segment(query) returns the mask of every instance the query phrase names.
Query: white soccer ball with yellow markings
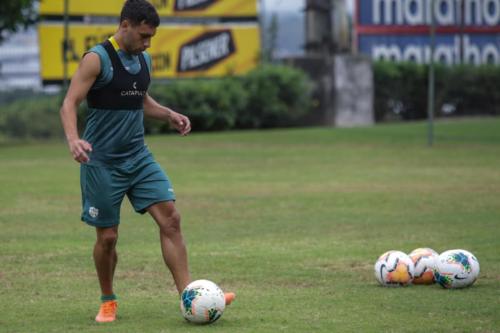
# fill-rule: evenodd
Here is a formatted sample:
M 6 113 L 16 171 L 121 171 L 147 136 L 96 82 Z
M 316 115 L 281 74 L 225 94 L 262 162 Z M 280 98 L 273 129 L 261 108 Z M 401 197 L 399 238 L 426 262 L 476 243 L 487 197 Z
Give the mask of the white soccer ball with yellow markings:
M 413 262 L 415 267 L 414 272 L 413 284 L 433 284 L 435 281 L 434 270 L 436 269 L 437 261 L 439 254 L 431 248 L 418 248 L 413 250 L 409 255 Z
M 374 266 L 375 274 L 376 279 L 381 285 L 391 287 L 406 286 L 411 284 L 414 276 L 414 266 L 413 262 L 409 256 L 403 252 L 392 250 L 386 252 L 379 257 Z

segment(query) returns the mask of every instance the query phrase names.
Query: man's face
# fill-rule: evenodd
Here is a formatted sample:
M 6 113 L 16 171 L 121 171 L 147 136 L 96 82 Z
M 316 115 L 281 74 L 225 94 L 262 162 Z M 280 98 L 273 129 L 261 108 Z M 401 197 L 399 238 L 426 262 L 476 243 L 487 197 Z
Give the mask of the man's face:
M 124 41 L 126 50 L 125 51 L 131 54 L 139 54 L 144 51 L 151 46 L 151 38 L 156 34 L 156 28 L 149 25 L 143 22 L 140 24 L 135 26 L 131 24 L 126 20 L 122 22 L 122 27 L 124 30 Z

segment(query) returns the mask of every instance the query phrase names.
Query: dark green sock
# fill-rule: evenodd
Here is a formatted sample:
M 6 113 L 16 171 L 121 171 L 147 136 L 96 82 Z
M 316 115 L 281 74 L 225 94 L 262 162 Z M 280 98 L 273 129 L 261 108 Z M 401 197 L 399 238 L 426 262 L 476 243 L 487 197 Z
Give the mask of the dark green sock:
M 117 298 L 115 294 L 110 294 L 112 295 L 101 295 L 101 301 L 103 302 L 117 300 Z

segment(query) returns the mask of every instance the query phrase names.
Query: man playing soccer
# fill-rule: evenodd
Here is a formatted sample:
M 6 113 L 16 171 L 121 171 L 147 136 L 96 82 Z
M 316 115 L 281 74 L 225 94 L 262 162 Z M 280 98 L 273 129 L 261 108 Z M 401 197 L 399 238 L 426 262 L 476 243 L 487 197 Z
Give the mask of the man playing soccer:
M 111 322 L 116 319 L 117 301 L 113 288 L 113 280 L 117 259 L 116 247 L 120 217 L 120 205 L 126 194 L 135 210 L 142 214 L 148 211 L 159 227 L 161 248 L 165 263 L 172 274 L 177 290 L 181 293 L 191 280 L 188 268 L 187 253 L 180 227 L 180 216 L 175 207 L 175 195 L 168 177 L 155 160 L 144 143 L 143 116 L 169 122 L 181 135 L 187 135 L 192 128 L 187 117 L 157 103 L 147 92 L 150 81 L 151 57 L 144 51 L 148 48 L 159 24 L 159 17 L 154 7 L 145 0 L 127 0 L 122 9 L 118 31 L 106 41 L 94 47 L 85 54 L 72 80 L 60 111 L 61 118 L 70 151 L 75 160 L 80 163 L 80 177 L 82 196 L 82 221 L 96 228 L 96 241 L 93 252 L 94 260 L 102 295 L 100 309 L 95 319 L 98 322 Z M 77 109 L 83 98 L 87 99 L 88 111 L 85 131 L 81 140 L 77 130 Z M 231 303 L 235 296 L 233 292 L 226 295 L 226 304 Z

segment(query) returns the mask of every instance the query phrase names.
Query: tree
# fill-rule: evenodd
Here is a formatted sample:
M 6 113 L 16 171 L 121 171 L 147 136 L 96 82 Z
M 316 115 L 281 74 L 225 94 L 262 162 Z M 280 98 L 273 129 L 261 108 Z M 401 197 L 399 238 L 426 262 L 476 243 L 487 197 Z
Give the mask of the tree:
M 39 0 L 0 0 L 0 43 L 7 37 L 8 33 L 16 32 L 21 28 L 25 28 L 37 22 L 38 14 L 35 4 L 39 2 Z
M 267 37 L 265 41 L 264 50 L 264 62 L 273 62 L 275 58 L 275 54 L 277 47 L 278 34 L 279 26 L 278 17 L 276 13 L 273 13 L 271 19 L 270 23 L 266 30 Z

